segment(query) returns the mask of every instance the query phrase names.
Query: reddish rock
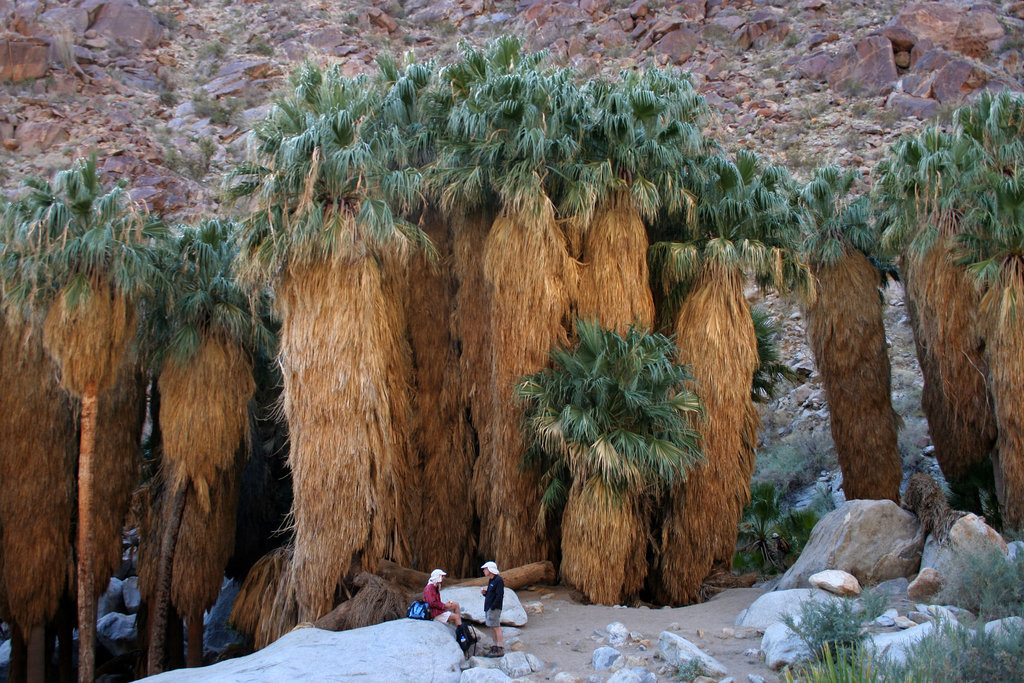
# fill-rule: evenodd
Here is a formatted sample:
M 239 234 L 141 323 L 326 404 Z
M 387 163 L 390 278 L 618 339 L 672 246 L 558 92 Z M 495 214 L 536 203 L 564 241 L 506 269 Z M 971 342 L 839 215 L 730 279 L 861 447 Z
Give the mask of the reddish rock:
M 674 5 L 674 10 L 678 12 L 683 18 L 689 21 L 699 21 L 704 19 L 706 15 L 707 5 L 706 0 L 682 0 Z
M 952 3 L 942 2 L 931 2 L 927 3 L 914 3 L 907 6 L 887 24 L 883 31 L 883 35 L 890 37 L 890 32 L 898 32 L 900 36 L 911 35 L 915 41 L 927 39 L 937 44 L 943 44 L 954 37 L 961 21 L 961 9 Z M 895 44 L 903 46 L 897 41 L 890 38 Z
M 647 16 L 649 12 L 649 7 L 646 0 L 637 0 L 629 6 L 629 13 L 636 19 L 642 18 Z
M 780 22 L 779 15 L 770 10 L 761 10 L 751 14 L 744 26 L 733 33 L 733 35 L 741 49 L 748 49 L 753 46 L 762 47 L 770 43 L 782 40 L 789 32 L 790 28 L 788 23 Z
M 58 27 L 70 29 L 77 36 L 82 36 L 89 27 L 90 17 L 87 11 L 78 7 L 57 7 L 47 10 L 40 15 L 40 22 L 46 27 Z
M 936 48 L 920 56 L 911 70 L 904 79 L 904 90 L 913 96 L 933 98 L 941 103 L 957 103 L 967 94 L 985 86 L 993 76 L 979 66 L 951 52 Z
M 997 14 L 989 9 L 975 6 L 971 8 L 963 17 L 958 30 L 951 44 L 952 49 L 968 57 L 985 58 L 991 51 L 991 46 L 1006 34 Z
M 908 51 L 918 43 L 926 40 L 936 45 L 950 49 L 970 57 L 982 58 L 989 54 L 994 44 L 1006 34 L 999 16 L 992 8 L 982 4 L 966 7 L 950 2 L 933 2 L 929 3 L 915 3 L 907 6 L 883 28 L 883 34 L 892 41 L 897 50 Z
M 136 47 L 146 49 L 155 47 L 163 40 L 165 32 L 163 27 L 152 12 L 140 6 L 134 5 L 125 0 L 117 0 L 101 4 L 95 15 L 95 19 L 90 28 L 98 34 L 127 47 Z
M 823 51 L 819 51 L 810 55 L 796 63 L 796 70 L 802 77 L 819 82 L 823 82 L 827 80 L 829 74 L 833 68 L 833 58 Z
M 398 28 L 398 24 L 394 19 L 384 12 L 376 8 L 372 8 L 368 12 L 371 24 L 384 29 L 390 33 L 396 31 Z
M 608 4 L 608 0 L 580 0 L 578 5 L 580 9 L 594 16 L 605 10 Z
M 17 142 L 22 153 L 39 152 L 43 151 L 57 143 L 67 141 L 70 137 L 68 131 L 62 124 L 52 121 L 28 121 L 17 126 L 14 138 Z
M 658 52 L 667 56 L 672 63 L 681 64 L 691 57 L 700 44 L 700 37 L 694 32 L 684 27 L 665 34 L 654 47 Z
M 828 77 L 829 85 L 834 89 L 852 94 L 865 95 L 884 95 L 891 91 L 893 82 L 898 78 L 891 41 L 883 36 L 871 36 L 848 48 L 838 56 Z
M 921 570 L 917 576 L 909 585 L 907 591 L 908 599 L 915 600 L 923 600 L 931 597 L 937 593 L 941 588 L 942 583 L 938 572 L 932 568 L 926 568 Z
M 886 108 L 894 111 L 905 117 L 913 116 L 922 119 L 927 119 L 934 115 L 938 110 L 939 105 L 937 101 L 931 99 L 913 96 L 904 92 L 892 92 L 886 100 Z
M 7 80 L 15 82 L 33 78 L 39 78 L 46 74 L 49 68 L 49 46 L 47 42 L 39 39 L 31 38 L 9 38 L 0 40 L 0 80 Z

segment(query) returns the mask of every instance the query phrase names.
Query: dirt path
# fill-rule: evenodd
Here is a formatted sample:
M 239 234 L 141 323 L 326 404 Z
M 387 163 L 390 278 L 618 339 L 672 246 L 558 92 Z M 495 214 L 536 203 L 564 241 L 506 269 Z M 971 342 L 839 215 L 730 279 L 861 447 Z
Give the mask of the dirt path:
M 662 631 L 672 631 L 689 640 L 722 663 L 737 683 L 747 683 L 748 674 L 760 675 L 769 683 L 776 683 L 779 678 L 755 657 L 744 656 L 744 650 L 760 648 L 760 634 L 734 627 L 735 617 L 765 591 L 753 588 L 727 590 L 706 603 L 680 608 L 623 608 L 580 604 L 572 601 L 564 587 L 543 587 L 516 591 L 522 603 L 537 601 L 543 603 L 543 613 L 531 615 L 519 635 L 524 651 L 535 655 L 545 662 L 546 668 L 543 673 L 534 674 L 534 680 L 549 680 L 560 671 L 572 672 L 585 678 L 595 672 L 592 666 L 593 650 L 607 644 L 601 637 L 610 623 L 621 622 L 632 632 L 640 632 L 647 644 L 645 650 L 640 649 L 641 643 L 631 641 L 617 649 L 624 655 L 644 659 L 649 670 L 657 672 L 664 662 L 654 657 L 658 650 L 658 637 Z M 484 629 L 483 643 L 490 644 L 490 630 Z M 659 676 L 659 680 L 676 680 L 668 676 Z M 596 672 L 606 679 L 610 672 Z

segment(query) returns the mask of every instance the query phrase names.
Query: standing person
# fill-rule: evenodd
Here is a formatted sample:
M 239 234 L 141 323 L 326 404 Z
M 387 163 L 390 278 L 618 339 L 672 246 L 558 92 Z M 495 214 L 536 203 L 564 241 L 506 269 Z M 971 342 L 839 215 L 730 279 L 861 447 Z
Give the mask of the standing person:
M 457 626 L 461 625 L 462 621 L 460 606 L 455 602 L 442 603 L 440 595 L 440 586 L 447 573 L 440 569 L 434 569 L 423 592 L 424 601 L 428 603 L 432 619 L 441 623 L 452 623 Z
M 480 590 L 484 595 L 485 626 L 493 628 L 493 635 L 494 645 L 484 652 L 485 656 L 498 657 L 504 655 L 503 644 L 503 634 L 500 625 L 500 618 L 503 605 L 504 589 L 504 583 L 495 562 L 489 561 L 481 566 L 488 581 L 487 586 Z

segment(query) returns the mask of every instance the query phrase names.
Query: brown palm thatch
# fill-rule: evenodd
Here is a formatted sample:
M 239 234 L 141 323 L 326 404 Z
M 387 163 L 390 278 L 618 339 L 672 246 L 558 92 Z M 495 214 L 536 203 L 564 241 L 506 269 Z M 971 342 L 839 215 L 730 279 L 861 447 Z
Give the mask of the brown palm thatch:
M 55 365 L 43 350 L 40 332 L 29 325 L 0 321 L 0 444 L 0 526 L 4 531 L 0 539 L 0 590 L 5 604 L 0 607 L 5 618 L 18 624 L 26 634 L 54 616 L 72 570 L 71 534 L 75 497 L 74 460 L 77 450 L 77 436 L 72 404 L 57 383 Z
M 649 330 L 654 322 L 654 302 L 650 284 L 647 257 L 649 242 L 643 221 L 626 197 L 616 196 L 597 207 L 590 225 L 583 236 L 583 265 L 581 269 L 578 302 L 579 316 L 584 319 L 595 318 L 602 327 L 624 334 L 632 323 Z
M 522 427 L 522 408 L 512 400 L 512 389 L 518 379 L 547 366 L 549 349 L 566 343 L 566 318 L 578 286 L 577 266 L 567 252 L 565 240 L 555 221 L 553 206 L 546 199 L 537 215 L 503 212 L 495 221 L 485 243 L 484 274 L 493 289 L 493 305 L 490 322 L 492 419 L 490 449 L 481 453 L 474 472 L 474 496 L 481 521 L 480 553 L 496 559 L 500 566 L 520 565 L 543 558 L 547 552 L 547 540 L 536 528 L 540 492 L 536 475 L 522 471 L 520 465 L 525 449 Z
M 944 476 L 952 482 L 965 478 L 972 466 L 990 454 L 996 439 L 996 421 L 986 381 L 988 370 L 983 352 L 984 344 L 979 323 L 980 295 L 961 267 L 955 264 L 951 238 L 947 237 L 919 258 L 906 257 L 904 277 L 917 322 L 915 337 L 922 337 L 917 349 L 924 378 L 923 407 L 932 433 L 936 456 Z
M 261 558 L 250 570 L 237 595 L 229 620 L 233 627 L 240 633 L 253 640 L 255 649 L 261 649 L 292 629 L 299 622 L 294 607 L 296 600 L 291 568 L 293 549 L 287 546 L 278 548 Z
M 165 458 L 174 465 L 167 471 L 174 473 L 177 479 L 170 487 L 173 491 L 190 482 L 198 504 L 208 512 L 210 505 L 209 486 L 225 472 L 234 470 L 235 454 L 249 427 L 247 406 L 255 389 L 251 363 L 245 351 L 238 345 L 208 336 L 202 342 L 194 357 L 185 363 L 170 361 L 160 375 L 159 386 L 163 401 L 160 415 Z
M 405 617 L 407 604 L 407 594 L 395 585 L 376 575 L 362 572 L 355 576 L 353 584 L 357 591 L 354 596 L 314 623 L 315 627 L 332 631 L 341 631 L 370 626 Z
M 901 506 L 918 516 L 924 536 L 932 535 L 940 544 L 946 540 L 952 527 L 965 513 L 951 509 L 942 488 L 933 478 L 923 473 L 916 473 L 909 480 L 902 497 Z
M 753 470 L 756 441 L 757 414 L 750 397 L 750 386 L 758 358 L 755 333 L 748 304 L 743 294 L 744 281 L 741 271 L 705 267 L 677 314 L 675 329 L 679 363 L 692 363 L 694 380 L 693 388 L 705 405 L 705 417 L 694 426 L 700 433 L 706 462 L 691 469 L 685 480 L 674 485 L 661 537 L 656 591 L 667 604 L 689 604 L 698 600 L 701 583 L 716 564 L 730 566 L 738 532 L 737 526 L 749 497 L 749 482 Z
M 100 396 L 98 404 L 98 421 L 103 427 L 97 432 L 96 443 L 94 495 L 96 500 L 94 527 L 94 562 L 96 581 L 95 590 L 98 597 L 106 590 L 108 579 L 121 567 L 123 533 L 126 519 L 129 513 L 132 493 L 138 484 L 142 434 L 145 417 L 146 390 L 145 379 L 130 353 L 126 360 L 120 367 L 115 385 Z
M 454 304 L 454 274 L 450 266 L 451 242 L 447 225 L 437 214 L 429 213 L 424 223 L 424 231 L 438 250 L 439 260 L 435 264 L 424 254 L 413 255 L 409 268 L 406 307 L 414 370 L 413 422 L 411 429 L 416 481 L 405 487 L 407 498 L 418 492 L 418 509 L 408 518 L 417 555 L 412 558 L 412 565 L 424 569 L 442 566 L 455 575 L 467 575 L 475 549 L 472 506 L 464 504 L 470 498 L 473 457 L 472 442 L 466 415 L 466 397 L 462 392 L 458 354 L 447 321 Z
M 821 373 L 830 411 L 831 431 L 843 477 L 843 488 L 847 499 L 887 499 L 897 501 L 902 477 L 902 463 L 897 444 L 898 419 L 891 402 L 890 364 L 887 351 L 878 271 L 862 253 L 851 249 L 833 265 L 812 265 L 812 272 L 816 280 L 817 297 L 805 306 L 808 338 Z
M 646 519 L 639 507 L 639 496 L 624 496 L 620 501 L 595 477 L 584 482 L 575 481 L 566 504 L 562 522 L 563 531 L 561 572 L 563 580 L 583 593 L 591 602 L 610 605 L 617 604 L 634 597 L 643 586 L 646 575 L 646 558 L 647 542 Z
M 244 462 L 245 448 L 236 449 L 235 463 L 224 469 L 219 469 L 211 482 L 205 507 L 193 487 L 188 491 L 173 559 L 171 583 L 171 598 L 178 612 L 191 623 L 202 620 L 204 612 L 216 603 L 223 581 L 224 569 L 234 547 L 235 523 L 239 491 L 239 475 Z
M 408 450 L 406 442 L 407 392 L 403 376 L 394 376 L 395 368 L 405 367 L 401 320 L 401 302 L 385 294 L 384 272 L 373 257 L 356 257 L 295 266 L 282 276 L 276 299 L 282 315 L 280 343 L 284 390 L 283 404 L 291 435 L 289 460 L 293 475 L 295 548 L 292 570 L 299 620 L 314 621 L 332 608 L 337 584 L 356 558 L 370 571 L 393 543 L 400 508 L 399 493 Z

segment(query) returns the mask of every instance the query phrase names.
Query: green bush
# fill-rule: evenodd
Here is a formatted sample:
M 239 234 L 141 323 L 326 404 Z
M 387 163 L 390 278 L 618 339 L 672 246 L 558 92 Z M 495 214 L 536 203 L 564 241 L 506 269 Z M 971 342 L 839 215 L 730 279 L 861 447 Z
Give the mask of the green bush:
M 845 656 L 836 656 L 831 648 L 826 646 L 822 653 L 821 659 L 785 672 L 785 683 L 880 683 L 890 680 L 883 669 L 864 653 L 853 657 Z
M 1009 616 L 1024 616 L 1024 558 L 1019 557 L 1012 561 L 1000 552 L 994 550 L 988 553 L 977 555 L 960 555 L 954 569 L 945 578 L 943 587 L 936 599 L 942 604 L 952 604 L 971 611 L 986 620 L 996 619 Z
M 681 665 L 677 671 L 676 678 L 681 681 L 685 681 L 690 682 L 697 678 L 710 674 L 703 663 L 698 658 L 694 658 Z
M 859 599 L 834 598 L 823 601 L 808 600 L 801 604 L 799 619 L 787 614 L 782 619 L 783 623 L 804 642 L 815 659 L 821 661 L 827 652 L 833 652 L 838 656 L 848 657 L 854 653 L 865 638 L 865 625 L 881 614 L 885 610 L 886 599 L 882 594 L 867 590 Z
M 887 665 L 885 669 L 888 675 L 885 680 L 955 683 L 983 682 L 987 683 L 1016 682 L 1024 680 L 1024 626 L 1010 625 L 1000 632 L 985 633 L 984 628 L 971 629 L 953 622 L 943 622 L 937 629 L 910 648 L 905 663 Z

